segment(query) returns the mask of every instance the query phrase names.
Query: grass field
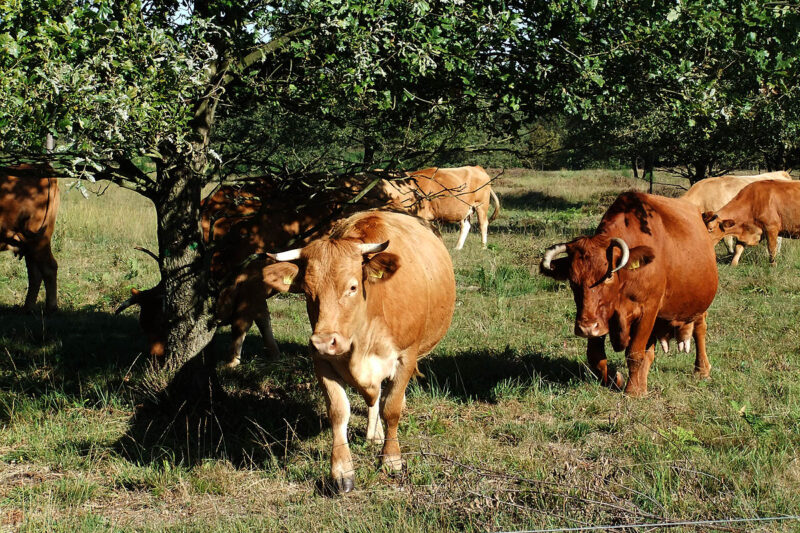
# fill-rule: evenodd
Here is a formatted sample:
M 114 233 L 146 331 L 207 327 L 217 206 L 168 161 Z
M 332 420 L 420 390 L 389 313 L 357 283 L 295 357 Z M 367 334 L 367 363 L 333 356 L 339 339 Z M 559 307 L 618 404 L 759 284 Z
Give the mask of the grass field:
M 630 399 L 596 385 L 584 364 L 585 341 L 572 335 L 575 308 L 569 287 L 538 275 L 538 263 L 546 246 L 591 231 L 618 192 L 645 186 L 616 171 L 548 172 L 509 171 L 495 183 L 504 211 L 490 229 L 490 250 L 482 251 L 478 235 L 471 234 L 463 251 L 453 253 L 458 293 L 454 320 L 448 335 L 420 367 L 425 376 L 410 386 L 399 438 L 409 469 L 399 478 L 390 478 L 377 468 L 379 448 L 366 442 L 366 408 L 353 393 L 350 438 L 357 469 L 357 491 L 344 497 L 330 497 L 323 488 L 329 465 L 330 430 L 305 348 L 309 331 L 304 302 L 295 295 L 271 300 L 274 329 L 285 358 L 271 364 L 260 357 L 261 343 L 255 328 L 245 344 L 243 366 L 220 374 L 228 394 L 211 429 L 186 428 L 184 443 L 164 437 L 170 428 L 142 407 L 148 376 L 135 311 L 111 314 L 132 286 L 149 287 L 158 280 L 154 261 L 132 249 L 136 244 L 155 248 L 155 215 L 147 200 L 111 186 L 102 196 L 85 199 L 76 191 L 64 192 L 54 243 L 58 261 L 61 313 L 51 317 L 21 315 L 12 307 L 22 302 L 26 284 L 23 263 L 6 254 L 0 255 L 0 531 L 485 531 L 798 514 L 800 502 L 800 244 L 786 239 L 776 268 L 769 268 L 764 245 L 747 249 L 737 269 L 724 263 L 720 244 L 720 287 L 709 315 L 708 348 L 713 374 L 703 382 L 692 376 L 694 354 L 657 353 L 646 399 Z M 800 531 L 800 522 L 720 525 L 723 531 Z M 456 244 L 456 227 L 443 231 L 448 248 Z M 624 357 L 609 350 L 610 360 L 624 371 Z M 228 344 L 225 331 L 215 349 Z

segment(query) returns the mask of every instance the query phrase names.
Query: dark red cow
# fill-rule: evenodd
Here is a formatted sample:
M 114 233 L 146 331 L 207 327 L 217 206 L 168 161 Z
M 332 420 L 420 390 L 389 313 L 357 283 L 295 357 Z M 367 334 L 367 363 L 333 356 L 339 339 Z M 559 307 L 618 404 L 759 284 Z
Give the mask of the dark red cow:
M 588 338 L 587 356 L 591 368 L 604 384 L 621 387 L 622 379 L 618 373 L 613 383 L 609 378 L 605 350 L 605 337 L 609 335 L 614 351 L 624 350 L 630 375 L 624 392 L 636 396 L 646 394 L 648 372 L 653 361 L 655 344 L 672 325 L 693 324 L 696 347 L 695 374 L 706 378 L 710 372 L 705 343 L 707 310 L 716 295 L 718 279 L 714 246 L 705 228 L 698 208 L 684 201 L 636 192 L 627 192 L 620 195 L 604 215 L 594 235 L 577 238 L 570 242 L 556 244 L 547 250 L 540 266 L 541 273 L 556 279 L 569 281 L 577 308 L 574 334 Z M 566 252 L 566 257 L 555 259 Z

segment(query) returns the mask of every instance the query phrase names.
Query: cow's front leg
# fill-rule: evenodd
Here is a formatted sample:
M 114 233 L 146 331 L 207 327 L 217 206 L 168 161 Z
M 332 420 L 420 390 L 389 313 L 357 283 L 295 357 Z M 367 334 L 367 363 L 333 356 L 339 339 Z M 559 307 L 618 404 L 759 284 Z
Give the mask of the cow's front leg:
M 376 398 L 365 398 L 368 404 L 368 416 L 367 440 L 374 444 L 382 444 L 384 441 L 384 433 L 382 424 L 380 418 L 380 389 Z M 369 401 L 373 401 L 373 405 L 369 405 Z
M 694 373 L 699 377 L 704 378 L 709 378 L 711 366 L 707 356 L 705 338 L 707 327 L 706 321 L 707 315 L 706 311 L 703 315 L 694 322 L 694 336 L 696 348 L 696 357 Z
M 331 458 L 331 477 L 335 484 L 338 491 L 346 493 L 352 491 L 355 485 L 355 479 L 353 463 L 347 440 L 347 430 L 350 414 L 350 407 L 345 388 L 345 384 L 329 362 L 314 357 L 315 373 L 324 395 L 329 419 L 332 427 L 333 439 Z
M 43 277 L 37 261 L 32 255 L 25 255 L 25 260 L 28 278 L 28 287 L 25 300 L 23 307 L 23 311 L 28 312 L 32 311 L 36 303 L 40 289 Z
M 253 323 L 247 319 L 237 315 L 231 323 L 231 334 L 233 338 L 228 359 L 225 363 L 226 368 L 236 368 L 241 362 L 241 354 L 243 345 L 246 335 Z
M 744 250 L 744 245 L 738 241 L 735 246 L 735 250 L 731 262 L 731 266 L 737 266 L 740 260 L 740 258 Z
M 383 466 L 393 473 L 398 473 L 402 471 L 403 465 L 398 438 L 398 423 L 404 406 L 406 388 L 416 368 L 416 357 L 400 359 L 394 378 L 388 385 L 383 400 L 382 417 L 386 425 L 386 433 L 381 457 Z
M 607 360 L 605 350 L 605 336 L 589 338 L 587 345 L 587 358 L 589 366 L 594 374 L 604 386 L 621 388 L 622 382 L 621 374 L 617 373 L 613 382 L 609 379 L 608 374 Z
M 777 228 L 767 228 L 767 243 L 769 256 L 770 266 L 776 266 L 776 259 L 778 251 L 778 232 Z
M 644 314 L 634 326 L 635 330 L 632 336 L 631 342 L 626 351 L 626 360 L 629 372 L 628 381 L 625 388 L 625 394 L 632 396 L 644 396 L 647 392 L 647 379 L 655 354 L 655 339 L 652 335 L 656 317 L 654 312 L 652 315 Z
M 262 307 L 255 318 L 255 322 L 262 336 L 266 357 L 269 359 L 279 359 L 281 355 L 280 350 L 274 337 L 269 311 L 265 300 Z

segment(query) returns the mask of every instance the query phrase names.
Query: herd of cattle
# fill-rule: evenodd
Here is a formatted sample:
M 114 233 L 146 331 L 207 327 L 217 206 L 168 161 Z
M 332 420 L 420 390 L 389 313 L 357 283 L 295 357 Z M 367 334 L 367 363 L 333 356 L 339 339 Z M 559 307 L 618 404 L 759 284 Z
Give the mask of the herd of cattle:
M 375 181 L 365 194 L 363 181 L 354 180 L 316 197 L 304 191 L 287 191 L 270 182 L 246 187 L 223 186 L 203 202 L 201 222 L 204 238 L 212 253 L 211 278 L 220 285 L 216 319 L 231 326 L 233 341 L 227 360 L 229 367 L 239 365 L 244 337 L 254 322 L 262 333 L 267 356 L 278 357 L 279 349 L 272 334 L 267 299 L 278 292 L 304 293 L 312 332 L 309 345 L 333 431 L 331 475 L 341 492 L 354 487 L 354 469 L 346 438 L 350 409 L 344 386 L 349 385 L 360 393 L 368 405 L 368 440 L 383 444 L 382 461 L 393 472 L 402 468 L 397 429 L 409 380 L 417 373 L 417 359 L 431 352 L 449 329 L 455 306 L 456 289 L 451 258 L 430 221 L 461 223 L 457 249 L 463 246 L 475 213 L 486 248 L 488 225 L 499 213 L 500 205 L 487 173 L 480 167 L 426 169 Z M 695 373 L 706 378 L 710 371 L 705 342 L 707 311 L 716 295 L 718 280 L 715 244 L 726 237 L 736 265 L 744 245 L 753 246 L 766 236 L 771 265 L 779 249 L 779 236 L 800 237 L 800 185 L 783 172 L 749 176 L 727 176 L 702 180 L 679 199 L 635 192 L 622 193 L 607 210 L 594 234 L 548 247 L 540 264 L 541 274 L 570 283 L 577 309 L 574 334 L 588 339 L 587 362 L 602 383 L 635 396 L 644 395 L 657 341 L 667 350 L 673 337 L 687 353 L 693 337 L 696 348 Z M 29 280 L 24 310 L 34 307 L 41 283 L 45 280 L 47 311 L 56 310 L 56 263 L 50 247 L 59 201 L 57 179 L 39 177 L 43 169 L 21 164 L 0 175 L 0 250 L 10 249 L 25 259 Z M 131 296 L 116 312 L 137 304 L 151 356 L 164 357 L 166 337 L 162 284 L 146 290 L 131 289 Z M 615 352 L 624 350 L 629 374 L 625 385 L 620 373 L 609 377 L 605 349 L 607 335 Z M 295 249 L 270 254 L 293 243 Z

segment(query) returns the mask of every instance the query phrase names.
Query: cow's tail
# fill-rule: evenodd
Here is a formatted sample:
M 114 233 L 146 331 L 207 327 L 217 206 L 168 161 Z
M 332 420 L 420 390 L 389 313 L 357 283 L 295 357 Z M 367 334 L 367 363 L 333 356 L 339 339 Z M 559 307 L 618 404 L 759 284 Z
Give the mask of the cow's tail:
M 416 379 L 417 378 L 423 378 L 425 377 L 423 373 L 420 372 L 418 364 L 417 364 L 412 375 L 412 378 Z
M 489 219 L 490 223 L 494 221 L 499 214 L 501 209 L 499 199 L 493 190 L 490 188 L 489 193 L 490 191 L 491 199 L 494 202 L 495 208 L 492 214 Z

